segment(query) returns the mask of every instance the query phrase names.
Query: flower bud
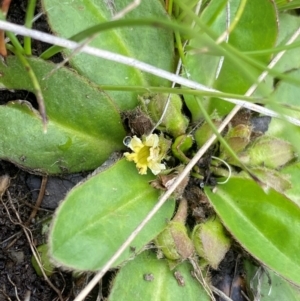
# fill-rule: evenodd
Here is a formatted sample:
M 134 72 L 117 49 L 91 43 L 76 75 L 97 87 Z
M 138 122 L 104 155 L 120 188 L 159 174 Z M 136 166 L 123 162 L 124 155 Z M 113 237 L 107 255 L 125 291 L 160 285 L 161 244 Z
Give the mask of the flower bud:
M 161 249 L 166 258 L 173 260 L 183 260 L 189 257 L 194 253 L 194 249 L 193 244 L 191 240 L 188 236 L 186 227 L 183 223 L 171 221 L 166 228 L 166 229 L 161 232 L 157 237 L 155 241 L 157 247 Z
M 176 137 L 185 133 L 189 123 L 189 121 L 187 117 L 183 115 L 182 111 L 182 101 L 180 97 L 175 94 L 171 94 L 171 98 L 164 118 L 162 122 L 158 127 L 158 129 L 169 134 L 174 137 Z M 147 94 L 139 98 L 143 108 L 149 115 L 154 123 L 158 122 L 162 115 L 168 98 L 168 94 Z
M 195 132 L 194 137 L 197 144 L 198 148 L 200 148 L 206 143 L 208 139 L 212 136 L 213 132 L 210 126 L 207 122 L 204 122 Z M 212 120 L 215 126 L 217 127 L 221 124 L 222 120 L 218 118 Z
M 43 267 L 44 271 L 47 276 L 51 276 L 55 267 L 54 266 L 50 261 L 50 259 L 48 255 L 48 246 L 45 244 L 38 246 L 37 251 L 39 252 L 41 263 Z M 38 276 L 43 276 L 43 274 L 34 256 L 32 256 L 31 262 L 33 267 L 35 270 Z
M 152 130 L 154 126 L 154 125 L 150 117 L 144 112 L 142 110 L 140 107 L 136 107 L 135 109 L 128 111 L 123 112 L 122 115 L 122 119 L 124 124 L 128 124 L 128 126 L 132 134 L 137 136 L 140 137 L 144 135 L 148 135 Z
M 185 156 L 185 152 L 186 152 L 192 147 L 194 140 L 193 142 L 193 137 L 190 135 L 182 135 L 177 137 L 172 145 L 172 152 L 174 156 L 182 162 L 186 164 L 188 164 L 190 160 L 190 159 Z
M 231 244 L 231 240 L 226 234 L 223 225 L 217 217 L 213 217 L 203 223 L 196 226 L 195 227 L 192 234 L 192 240 L 194 244 L 197 254 L 207 261 L 207 262 L 213 269 L 217 269 L 219 264 L 222 260 L 229 249 Z
M 244 150 L 249 143 L 250 141 L 251 129 L 252 128 L 248 126 L 243 124 L 240 124 L 230 129 L 227 133 L 224 138 L 229 145 L 233 150 L 236 154 Z M 224 147 L 222 145 L 221 148 L 221 152 L 224 151 Z
M 240 156 L 241 161 L 252 166 L 264 166 L 273 169 L 279 168 L 283 166 L 296 157 L 293 148 L 291 144 L 283 140 L 279 139 L 275 137 L 267 136 L 261 136 L 255 140 L 253 144 Z

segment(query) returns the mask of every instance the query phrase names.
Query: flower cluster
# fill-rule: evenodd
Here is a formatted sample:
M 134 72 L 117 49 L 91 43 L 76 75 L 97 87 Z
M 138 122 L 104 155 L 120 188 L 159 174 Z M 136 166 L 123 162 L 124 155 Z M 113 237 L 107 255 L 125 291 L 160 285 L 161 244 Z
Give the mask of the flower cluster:
M 156 175 L 166 168 L 164 164 L 161 163 L 162 159 L 165 157 L 167 149 L 169 148 L 169 145 L 166 145 L 166 139 L 159 137 L 155 134 L 149 134 L 151 135 L 141 137 L 143 138 L 141 139 L 135 136 L 130 141 L 127 146 L 134 152 L 130 153 L 125 153 L 124 155 L 128 161 L 132 161 L 136 163 L 137 168 L 142 175 L 147 173 L 147 167 L 151 170 L 154 175 Z

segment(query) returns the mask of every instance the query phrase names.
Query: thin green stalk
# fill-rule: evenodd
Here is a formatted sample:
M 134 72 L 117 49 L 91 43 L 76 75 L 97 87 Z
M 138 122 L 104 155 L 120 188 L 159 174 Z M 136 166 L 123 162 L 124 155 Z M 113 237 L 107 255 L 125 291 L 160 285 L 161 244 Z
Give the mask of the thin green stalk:
M 222 43 L 222 46 L 215 43 L 219 36 L 205 24 L 198 17 L 193 11 L 189 11 L 187 6 L 181 1 L 175 0 L 181 8 L 186 11 L 187 15 L 194 20 L 197 25 L 211 38 L 211 47 L 215 48 L 220 52 L 220 56 L 224 56 L 238 68 L 247 78 L 253 82 L 257 81 L 256 80 L 256 74 L 255 76 L 246 68 L 244 63 L 247 63 L 251 66 L 256 68 L 260 71 L 266 71 L 270 75 L 297 85 L 299 85 L 300 81 L 295 78 L 272 69 L 267 68 L 263 63 L 248 56 L 231 45 L 226 43 Z M 259 85 L 259 89 L 262 94 L 264 93 L 268 94 L 268 92 L 263 85 Z
M 10 39 L 10 41 L 14 48 L 15 49 L 20 53 L 24 53 L 24 49 L 14 33 L 10 32 L 6 32 L 6 36 Z M 8 45 L 7 46 L 8 48 Z
M 91 35 L 95 33 L 103 31 L 120 27 L 143 26 L 149 26 L 160 27 L 179 32 L 182 34 L 187 36 L 187 38 L 197 37 L 198 33 L 197 29 L 191 29 L 190 27 L 180 24 L 173 20 L 173 21 L 158 20 L 156 19 L 150 18 L 148 19 L 122 20 L 119 20 L 102 23 L 87 29 L 69 38 L 73 41 L 79 42 L 85 39 Z M 254 59 L 250 59 L 248 56 L 244 55 L 233 47 L 229 45 L 222 44 L 223 47 L 216 45 L 216 46 L 220 51 L 222 55 L 227 56 L 228 52 L 222 48 L 228 47 L 228 51 L 234 51 L 234 55 L 231 56 L 234 58 L 236 54 L 240 57 L 248 59 L 253 65 L 261 70 L 265 70 L 267 68 L 265 66 Z M 272 69 L 268 70 L 269 74 L 273 75 L 280 79 L 283 79 L 292 83 L 300 85 L 300 81 L 288 75 L 285 75 Z M 44 59 L 48 59 L 57 53 L 63 50 L 65 48 L 58 46 L 52 46 L 42 53 L 40 57 Z M 218 37 L 210 30 L 210 34 L 214 35 L 215 39 Z M 201 22 L 201 26 L 203 25 L 205 30 L 208 28 Z M 198 18 L 198 16 L 194 15 Z M 239 68 L 242 66 L 238 66 Z
M 161 93 L 182 94 L 186 94 L 198 96 L 205 96 L 210 97 L 236 99 L 245 100 L 254 103 L 258 103 L 263 104 L 266 99 L 259 97 L 251 97 L 237 94 L 220 92 L 204 91 L 192 89 L 175 87 L 175 88 L 168 87 L 142 86 L 138 86 L 106 85 L 100 85 L 100 89 L 104 91 L 133 91 L 141 93 Z
M 168 9 L 167 10 L 169 15 L 171 16 L 172 15 L 173 7 L 173 0 L 169 0 L 168 7 Z
M 187 17 L 185 12 L 183 11 L 181 11 L 179 15 L 176 19 L 178 22 L 183 22 L 183 24 L 186 17 Z M 193 10 L 199 1 L 200 0 L 195 0 L 191 1 L 188 1 L 190 2 L 186 3 L 190 10 Z M 189 23 L 192 24 L 192 22 Z
M 226 29 L 224 33 L 219 37 L 217 43 L 220 43 L 221 41 L 225 41 L 227 35 L 229 35 L 234 29 L 238 23 L 245 9 L 246 3 L 247 5 L 247 0 L 241 0 L 235 17 L 230 25 L 228 29 Z M 230 16 L 230 11 L 229 14 Z
M 261 50 L 244 51 L 242 52 L 244 55 L 255 56 L 260 56 L 267 55 L 276 54 L 284 50 L 291 50 L 299 47 L 300 45 L 300 41 L 297 41 L 289 45 L 282 45 L 272 48 Z
M 180 11 L 180 9 L 178 5 L 174 5 L 173 3 L 173 14 L 175 18 L 179 15 Z
M 34 72 L 25 56 L 20 52 L 15 49 L 15 51 L 14 52 L 24 67 L 26 69 L 23 71 L 27 71 L 30 78 L 32 82 L 34 88 L 34 92 L 36 96 L 37 101 L 39 108 L 39 112 L 41 116 L 43 125 L 44 132 L 48 131 L 47 130 L 47 121 L 46 110 L 42 93 L 42 91 L 37 78 Z
M 100 33 L 100 32 L 112 29 L 116 29 L 124 27 L 145 26 L 149 26 L 153 27 L 164 28 L 175 32 L 177 31 L 183 34 L 189 38 L 197 36 L 197 31 L 190 28 L 190 27 L 179 24 L 173 20 L 162 20 L 154 18 L 149 18 L 145 19 L 133 19 L 129 20 L 123 19 L 101 23 L 97 25 L 91 27 L 69 38 L 73 41 L 79 42 L 83 40 L 96 33 Z M 48 59 L 57 53 L 63 50 L 63 47 L 57 46 L 52 46 L 43 53 L 41 54 L 41 58 Z
M 183 65 L 185 65 L 186 61 L 185 58 L 184 49 L 183 47 L 180 33 L 177 30 L 175 33 L 175 39 L 178 52 L 179 55 Z
M 239 162 L 241 168 L 249 174 L 255 181 L 259 182 L 258 178 L 251 172 L 249 168 L 242 163 L 239 158 L 233 150 L 219 132 L 218 130 L 212 121 L 209 115 L 205 109 L 203 105 L 201 100 L 195 97 L 195 101 L 198 101 L 201 112 L 202 113 L 205 120 L 209 125 L 211 128 L 213 132 L 217 137 L 217 138 L 226 150 L 236 161 L 237 162 Z
M 289 2 L 283 5 L 278 7 L 278 10 L 281 12 L 285 10 L 290 10 L 300 8 L 300 1 L 295 0 L 291 2 Z
M 32 28 L 32 21 L 34 17 L 34 13 L 36 5 L 36 0 L 29 0 L 26 12 L 25 23 L 25 27 L 30 28 Z M 26 36 L 24 38 L 24 46 L 25 54 L 29 56 L 32 55 L 31 38 Z
M 220 55 L 225 57 L 241 71 L 251 82 L 255 82 L 257 77 L 258 76 L 254 75 L 250 72 L 248 70 L 241 62 L 238 58 L 243 59 L 239 51 L 232 47 L 229 48 L 230 45 L 226 43 L 222 43 L 222 46 L 218 45 L 215 41 L 217 41 L 219 37 L 219 35 L 217 34 L 203 22 L 202 21 L 193 11 L 189 10 L 186 4 L 181 1 L 176 0 L 176 2 L 181 9 L 186 12 L 188 16 L 192 18 L 197 25 L 211 38 L 211 41 L 208 40 L 206 41 L 211 43 L 211 47 L 216 49 L 221 52 Z M 262 64 L 263 66 L 262 71 L 264 71 L 266 67 Z M 239 55 L 237 58 L 237 53 L 239 53 Z M 262 92 L 266 92 L 268 91 L 264 91 Z M 203 35 L 203 33 L 200 34 Z

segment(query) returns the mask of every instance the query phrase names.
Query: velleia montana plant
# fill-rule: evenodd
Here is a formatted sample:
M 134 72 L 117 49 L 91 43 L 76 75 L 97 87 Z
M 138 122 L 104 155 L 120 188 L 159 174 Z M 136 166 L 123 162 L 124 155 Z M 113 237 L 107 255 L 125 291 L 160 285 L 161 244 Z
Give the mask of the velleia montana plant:
M 10 54 L 0 66 L 1 89 L 24 90 L 42 95 L 48 121 L 43 129 L 40 105 L 17 99 L 0 106 L 0 158 L 10 161 L 31 173 L 52 175 L 96 170 L 87 179 L 73 188 L 58 207 L 53 218 L 46 248 L 52 265 L 68 270 L 98 272 L 98 278 L 110 267 L 120 268 L 111 285 L 109 300 L 164 300 L 211 300 L 218 291 L 214 286 L 213 274 L 219 269 L 229 249 L 248 256 L 244 269 L 247 273 L 245 284 L 238 287 L 250 299 L 259 295 L 262 301 L 268 300 L 265 286 L 259 291 L 250 285 L 257 264 L 271 271 L 271 278 L 295 299 L 300 293 L 290 285 L 300 286 L 300 241 L 297 234 L 300 230 L 300 192 L 298 188 L 299 168 L 299 127 L 288 123 L 283 114 L 299 120 L 299 45 L 287 42 L 300 26 L 300 19 L 287 3 L 265 0 L 203 1 L 202 5 L 185 1 L 142 1 L 138 3 L 126 0 L 84 2 L 80 0 L 66 1 L 42 0 L 42 10 L 45 14 L 50 28 L 57 36 L 79 42 L 88 39 L 90 46 L 132 58 L 134 67 L 84 53 L 72 54 L 71 50 L 53 46 L 37 57 L 28 56 L 13 39 L 8 48 Z M 206 143 L 231 113 L 234 105 L 222 99 L 245 99 L 245 107 L 256 102 L 258 108 L 266 108 L 277 112 L 271 122 L 244 107 L 225 125 L 217 140 Z M 181 184 L 149 221 L 147 216 L 184 171 L 188 170 Z M 163 76 L 165 71 L 175 74 L 178 63 L 177 78 L 205 85 L 201 91 L 171 82 Z M 57 68 L 49 59 L 59 51 L 70 65 Z M 202 146 L 208 150 L 202 158 L 190 166 Z M 176 218 L 184 199 L 187 205 L 183 219 Z M 140 61 L 162 70 L 160 78 Z M 119 252 L 121 246 L 129 236 L 130 242 Z M 76 300 L 82 300 L 87 293 L 83 292 Z M 279 51 L 286 51 L 285 55 L 275 56 Z

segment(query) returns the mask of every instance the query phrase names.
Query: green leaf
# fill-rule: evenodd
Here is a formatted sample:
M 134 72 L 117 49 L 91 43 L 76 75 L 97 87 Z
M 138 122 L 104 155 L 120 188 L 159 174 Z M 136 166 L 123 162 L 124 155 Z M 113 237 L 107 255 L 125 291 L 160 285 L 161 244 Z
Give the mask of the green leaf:
M 91 46 L 107 50 L 140 60 L 169 71 L 173 71 L 173 54 L 174 48 L 172 32 L 156 27 L 143 26 L 141 27 L 120 28 L 103 32 L 90 43 Z M 86 29 L 103 22 L 109 21 L 115 13 L 120 11 L 133 1 L 129 0 L 107 1 L 99 1 L 75 0 L 70 3 L 66 1 L 54 0 L 42 0 L 43 6 L 52 30 L 60 36 L 68 38 Z M 146 86 L 150 85 L 157 86 L 169 85 L 167 81 L 142 72 L 134 68 L 117 63 L 84 54 L 80 54 L 71 59 L 71 65 L 80 73 L 96 83 L 101 85 L 141 85 Z M 152 17 L 156 17 L 159 19 L 169 19 L 167 14 L 160 0 L 154 0 L 150 1 L 141 1 L 141 4 L 122 18 L 126 19 L 132 19 Z M 137 93 L 131 92 L 117 92 L 108 91 L 108 93 L 114 101 L 122 110 L 131 109 L 137 105 Z M 65 51 L 64 54 L 68 55 L 70 51 Z
M 177 266 L 175 270 L 171 271 L 167 261 L 162 259 L 158 260 L 154 252 L 146 251 L 139 255 L 132 261 L 128 262 L 119 272 L 114 281 L 108 301 L 129 300 L 160 301 L 189 300 L 209 301 L 210 299 L 201 285 L 195 278 L 191 276 L 192 266 L 186 261 Z M 176 271 L 180 273 L 179 275 L 183 277 L 185 285 L 183 286 L 178 283 L 174 275 Z
M 0 148 L 0 157 L 28 169 L 46 173 L 74 172 L 94 169 L 103 163 L 113 151 L 121 150 L 123 148 L 122 141 L 125 134 L 118 111 L 107 95 L 89 83 L 79 75 L 66 68 L 62 68 L 54 73 L 49 79 L 41 80 L 56 65 L 37 59 L 28 59 L 40 82 L 49 121 L 47 133 L 43 132 L 42 124 L 38 111 L 32 108 L 29 103 L 16 101 L 0 106 L 0 133 L 1 137 Z M 16 57 L 8 57 L 6 66 L 0 63 L 0 82 L 3 88 L 28 90 L 34 92 L 33 85 L 26 71 Z
M 280 28 L 278 38 L 277 45 L 285 45 L 288 40 L 298 29 L 300 25 L 300 19 L 298 16 L 294 16 L 290 14 L 285 13 L 281 13 L 279 16 L 279 20 Z M 286 51 L 283 56 L 276 64 L 275 69 L 280 72 L 284 72 L 295 69 L 300 67 L 299 54 L 300 56 L 300 49 L 298 46 L 297 48 L 291 49 Z M 296 41 L 300 41 L 299 37 Z
M 291 164 L 282 169 L 281 172 L 284 175 L 286 175 L 291 183 L 291 187 L 285 191 L 285 194 L 299 206 L 300 206 L 300 187 L 299 183 L 300 167 L 300 162 L 296 162 L 296 163 Z
M 267 193 L 258 185 L 254 181 L 249 179 L 231 178 L 227 184 L 219 185 L 215 194 L 208 188 L 204 189 L 215 210 L 223 222 L 225 226 L 236 239 L 249 253 L 274 271 L 295 284 L 300 285 L 300 238 L 298 234 L 300 230 L 300 208 L 294 203 L 283 195 L 270 188 Z
M 272 118 L 271 122 L 270 122 L 267 134 L 289 142 L 292 144 L 295 150 L 299 155 L 300 152 L 300 146 L 299 142 L 300 136 L 300 127 L 278 118 Z M 285 110 L 281 109 L 281 113 Z M 297 114 L 296 110 L 295 111 Z
M 186 70 L 188 78 L 210 87 L 226 92 L 240 94 L 244 94 L 259 74 L 259 71 L 254 68 L 228 50 L 225 51 L 226 56 L 220 74 L 216 80 L 217 71 L 222 54 L 213 41 L 204 33 L 197 39 L 192 39 L 189 45 L 194 51 L 187 52 L 186 61 Z M 266 49 L 274 47 L 277 35 L 277 17 L 274 2 L 267 0 L 252 0 L 247 2 L 240 19 L 230 34 L 228 44 L 241 51 L 249 51 Z M 202 13 L 201 20 L 211 28 L 218 38 L 226 29 L 226 7 L 218 0 L 212 0 Z M 222 116 L 228 113 L 234 105 L 215 98 L 203 98 L 206 108 L 210 114 L 216 110 Z M 201 112 L 194 97 L 186 95 L 185 98 L 186 103 L 193 116 L 193 120 L 198 120 L 202 116 Z M 232 23 L 236 16 L 241 0 L 230 1 L 230 19 Z M 262 63 L 268 63 L 270 56 L 255 57 Z
M 299 94 L 300 90 L 299 86 L 295 85 L 295 84 L 282 81 L 280 81 L 277 85 L 275 90 L 272 94 L 272 95 L 276 101 L 276 105 L 279 105 L 281 115 L 282 114 L 283 114 L 297 118 L 299 118 L 300 117 Z M 290 72 L 289 75 L 290 76 L 297 79 L 300 79 L 300 70 L 295 70 L 297 71 Z M 273 102 L 266 106 L 272 109 L 274 108 L 274 104 Z M 277 109 L 279 112 L 278 108 Z
M 78 270 L 97 270 L 101 268 L 145 217 L 157 202 L 160 193 L 149 185 L 149 181 L 154 179 L 154 175 L 143 176 L 139 175 L 134 164 L 123 159 L 102 172 L 90 178 L 82 184 L 74 188 L 68 195 L 56 212 L 49 238 L 50 253 L 54 260 L 65 267 Z M 162 231 L 167 224 L 166 221 L 171 218 L 174 210 L 174 201 L 169 199 L 157 215 L 151 220 L 123 254 L 115 264 L 115 266 L 134 255 L 138 251 Z

